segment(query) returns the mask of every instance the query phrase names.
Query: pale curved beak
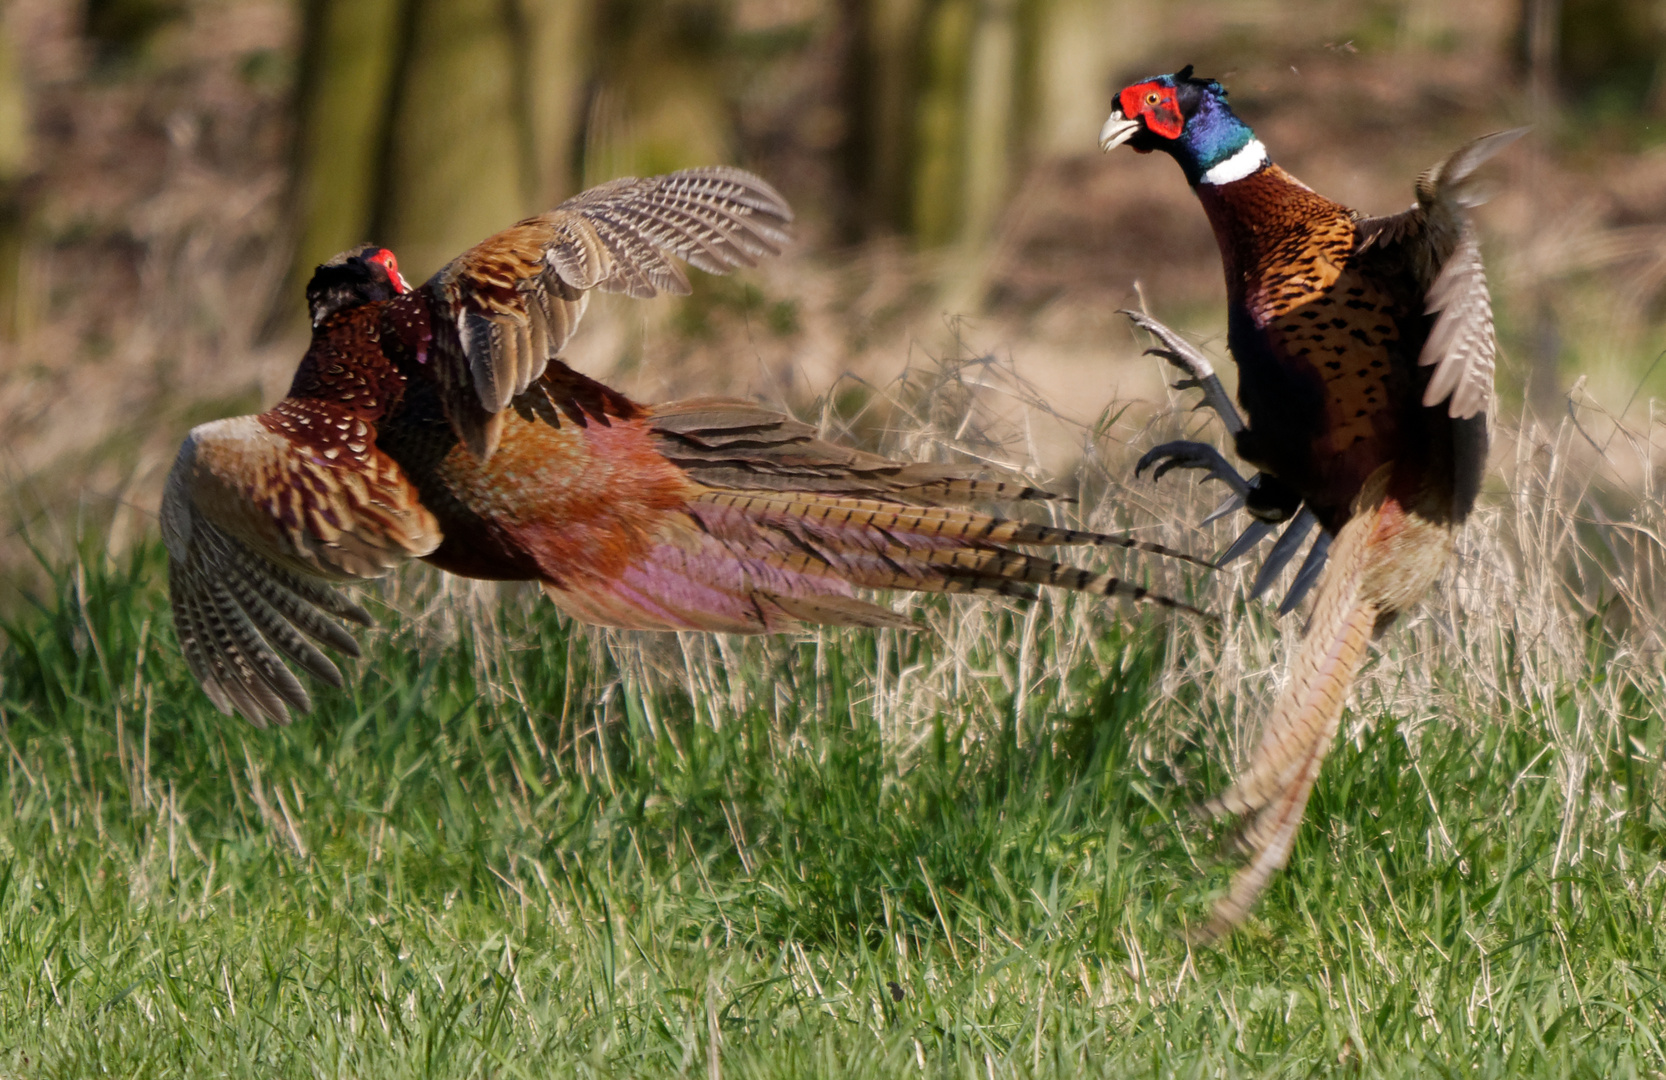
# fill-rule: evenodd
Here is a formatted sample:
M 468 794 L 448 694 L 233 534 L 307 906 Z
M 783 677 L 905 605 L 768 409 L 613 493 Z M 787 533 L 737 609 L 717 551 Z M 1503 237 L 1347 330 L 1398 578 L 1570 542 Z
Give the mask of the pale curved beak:
M 1108 152 L 1132 138 L 1140 129 L 1141 125 L 1138 120 L 1131 120 L 1125 117 L 1119 106 L 1114 108 L 1102 127 L 1099 136 L 1099 144 L 1102 150 Z

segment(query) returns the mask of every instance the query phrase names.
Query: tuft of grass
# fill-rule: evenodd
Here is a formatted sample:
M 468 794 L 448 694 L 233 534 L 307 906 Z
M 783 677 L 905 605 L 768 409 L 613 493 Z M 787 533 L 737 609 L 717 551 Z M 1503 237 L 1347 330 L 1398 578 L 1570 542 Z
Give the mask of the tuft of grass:
M 1153 582 L 1224 611 L 1222 628 L 1056 595 L 1035 603 L 905 600 L 923 632 L 829 632 L 766 640 L 602 632 L 570 625 L 533 594 L 404 575 L 384 589 L 364 658 L 293 727 L 263 732 L 218 715 L 188 677 L 166 616 L 163 554 L 153 541 L 51 567 L 49 592 L 7 624 L 0 662 L 0 1073 L 48 1076 L 1078 1076 L 1658 1076 L 1665 1069 L 1664 766 L 1654 487 L 1621 508 L 1572 462 L 1577 431 L 1527 433 L 1440 596 L 1386 639 L 1321 779 L 1293 856 L 1246 928 L 1217 948 L 1192 949 L 1184 937 L 1228 879 L 1227 831 L 1194 821 L 1189 807 L 1222 784 L 1265 710 L 1296 634 L 1244 599 L 1241 571 L 1197 581 L 1152 566 Z M 1081 517 L 1110 528 L 1168 500 L 1157 540 L 1207 551 L 1187 485 L 1120 487 L 1120 464 L 1087 459 Z M 882 403 L 918 451 L 947 443 L 920 395 Z

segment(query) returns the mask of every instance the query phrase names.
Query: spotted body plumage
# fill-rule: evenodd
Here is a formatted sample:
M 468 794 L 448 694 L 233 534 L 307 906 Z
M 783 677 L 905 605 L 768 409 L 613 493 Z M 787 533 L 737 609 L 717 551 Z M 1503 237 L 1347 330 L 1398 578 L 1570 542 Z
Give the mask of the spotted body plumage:
M 1407 456 L 1410 442 L 1428 440 L 1427 426 L 1416 414 L 1418 392 L 1429 376 L 1417 367 L 1417 343 L 1427 336 L 1429 321 L 1413 291 L 1374 271 L 1374 250 L 1363 241 L 1356 214 L 1318 195 L 1274 164 L 1232 184 L 1199 186 L 1198 196 L 1220 240 L 1229 301 L 1229 341 L 1240 369 L 1240 398 L 1248 425 L 1236 440 L 1240 456 L 1297 490 L 1327 530 L 1339 528 L 1367 477 L 1384 462 Z M 1464 464 L 1477 470 L 1479 459 Z

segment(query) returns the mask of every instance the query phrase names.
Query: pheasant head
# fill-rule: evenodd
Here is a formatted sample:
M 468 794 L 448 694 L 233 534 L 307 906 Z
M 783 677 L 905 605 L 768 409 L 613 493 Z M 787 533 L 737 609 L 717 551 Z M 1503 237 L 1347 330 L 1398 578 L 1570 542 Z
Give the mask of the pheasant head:
M 1265 147 L 1227 105 L 1225 90 L 1217 80 L 1194 77 L 1190 64 L 1175 74 L 1153 77 L 1130 85 L 1119 92 L 1114 109 L 1100 132 L 1100 147 L 1107 152 L 1124 143 L 1142 154 L 1160 150 L 1177 159 L 1191 185 L 1228 183 L 1247 176 L 1268 163 Z
M 396 258 L 389 249 L 366 246 L 341 253 L 317 267 L 307 286 L 306 295 L 312 324 L 316 327 L 338 312 L 364 304 L 387 300 L 411 289 L 399 271 Z

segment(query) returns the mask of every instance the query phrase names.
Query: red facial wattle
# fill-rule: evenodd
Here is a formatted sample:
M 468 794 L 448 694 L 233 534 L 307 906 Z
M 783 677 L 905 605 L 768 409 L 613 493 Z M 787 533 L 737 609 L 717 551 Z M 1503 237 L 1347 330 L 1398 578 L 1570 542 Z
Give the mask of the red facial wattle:
M 1178 139 L 1184 130 L 1185 120 L 1179 104 L 1176 88 L 1154 81 L 1126 87 L 1117 98 L 1122 114 L 1131 119 L 1140 119 L 1151 133 L 1166 139 Z
M 394 253 L 387 249 L 380 249 L 366 261 L 382 266 L 386 272 L 391 283 L 399 293 L 405 293 L 410 291 L 410 287 L 400 273 Z

